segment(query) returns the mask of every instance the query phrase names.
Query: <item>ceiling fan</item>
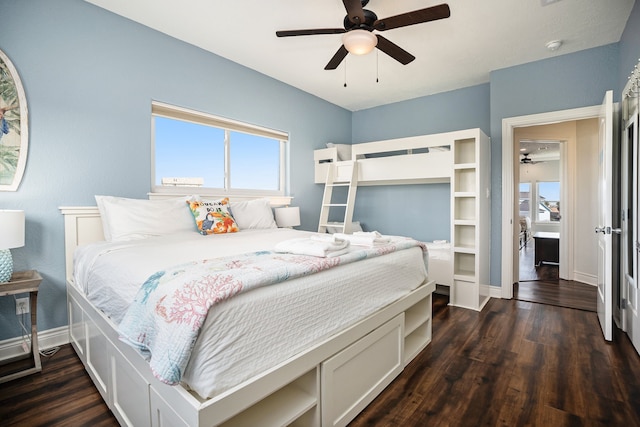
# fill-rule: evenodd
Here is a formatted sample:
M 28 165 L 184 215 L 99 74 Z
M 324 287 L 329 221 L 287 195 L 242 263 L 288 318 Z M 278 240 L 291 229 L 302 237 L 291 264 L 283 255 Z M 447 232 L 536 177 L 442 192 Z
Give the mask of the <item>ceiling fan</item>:
M 367 54 L 375 47 L 405 65 L 414 60 L 414 56 L 400 47 L 379 34 L 373 34 L 373 30 L 383 31 L 446 18 L 450 17 L 450 10 L 448 4 L 442 4 L 397 15 L 382 19 L 378 19 L 377 15 L 373 12 L 364 8 L 370 0 L 342 0 L 347 12 L 343 22 L 344 28 L 331 28 L 276 31 L 277 37 L 284 37 L 325 34 L 343 34 L 343 44 L 334 55 L 325 67 L 325 70 L 335 70 L 348 53 L 359 54 Z
M 520 161 L 520 164 L 534 164 L 541 163 L 543 162 L 537 161 L 535 161 L 528 156 L 531 154 L 527 153 L 523 153 L 522 156 L 523 156 Z

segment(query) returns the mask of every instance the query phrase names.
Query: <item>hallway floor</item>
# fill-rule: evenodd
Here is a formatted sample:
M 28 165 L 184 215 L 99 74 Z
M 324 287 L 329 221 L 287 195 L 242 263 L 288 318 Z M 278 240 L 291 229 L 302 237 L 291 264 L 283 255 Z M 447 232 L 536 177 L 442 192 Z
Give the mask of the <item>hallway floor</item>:
M 514 285 L 514 299 L 582 310 L 596 312 L 597 288 L 594 286 L 575 281 L 563 280 L 559 278 L 559 265 L 543 264 L 537 267 L 534 264 L 535 248 L 533 238 L 520 251 L 519 257 L 520 273 L 520 282 Z

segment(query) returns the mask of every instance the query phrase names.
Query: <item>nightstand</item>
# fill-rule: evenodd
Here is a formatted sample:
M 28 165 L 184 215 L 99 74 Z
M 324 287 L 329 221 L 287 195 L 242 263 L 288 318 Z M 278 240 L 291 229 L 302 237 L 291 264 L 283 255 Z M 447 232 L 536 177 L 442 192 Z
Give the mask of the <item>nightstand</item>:
M 33 366 L 0 377 L 0 383 L 2 383 L 34 373 L 42 371 L 41 365 L 37 335 L 37 325 L 36 321 L 38 288 L 42 279 L 38 272 L 34 270 L 13 273 L 9 282 L 0 284 L 0 296 L 6 296 L 29 292 L 30 296 L 31 336 L 31 349 L 30 354 L 20 355 L 2 362 L 2 364 L 7 364 L 19 360 L 29 358 L 33 359 Z

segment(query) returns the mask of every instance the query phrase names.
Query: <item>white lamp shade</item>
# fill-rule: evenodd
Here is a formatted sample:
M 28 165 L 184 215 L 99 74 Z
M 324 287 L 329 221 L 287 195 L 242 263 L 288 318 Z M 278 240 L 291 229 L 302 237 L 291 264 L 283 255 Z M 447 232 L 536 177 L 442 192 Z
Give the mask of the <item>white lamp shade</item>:
M 358 29 L 349 31 L 342 36 L 343 44 L 347 50 L 349 52 L 356 55 L 364 55 L 370 53 L 377 44 L 377 36 L 366 30 Z
M 299 207 L 283 207 L 275 209 L 275 218 L 276 222 L 279 227 L 292 227 L 300 225 L 300 214 Z
M 0 250 L 22 247 L 25 243 L 25 215 L 23 210 L 0 210 Z

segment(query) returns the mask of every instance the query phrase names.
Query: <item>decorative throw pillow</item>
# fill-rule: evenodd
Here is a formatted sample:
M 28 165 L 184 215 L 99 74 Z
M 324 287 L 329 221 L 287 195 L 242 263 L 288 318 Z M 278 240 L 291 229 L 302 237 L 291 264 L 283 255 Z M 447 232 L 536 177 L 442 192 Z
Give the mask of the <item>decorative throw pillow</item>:
M 204 235 L 228 233 L 239 231 L 238 227 L 228 210 L 229 198 L 209 201 L 207 200 L 193 199 L 186 201 L 195 220 L 199 232 Z

